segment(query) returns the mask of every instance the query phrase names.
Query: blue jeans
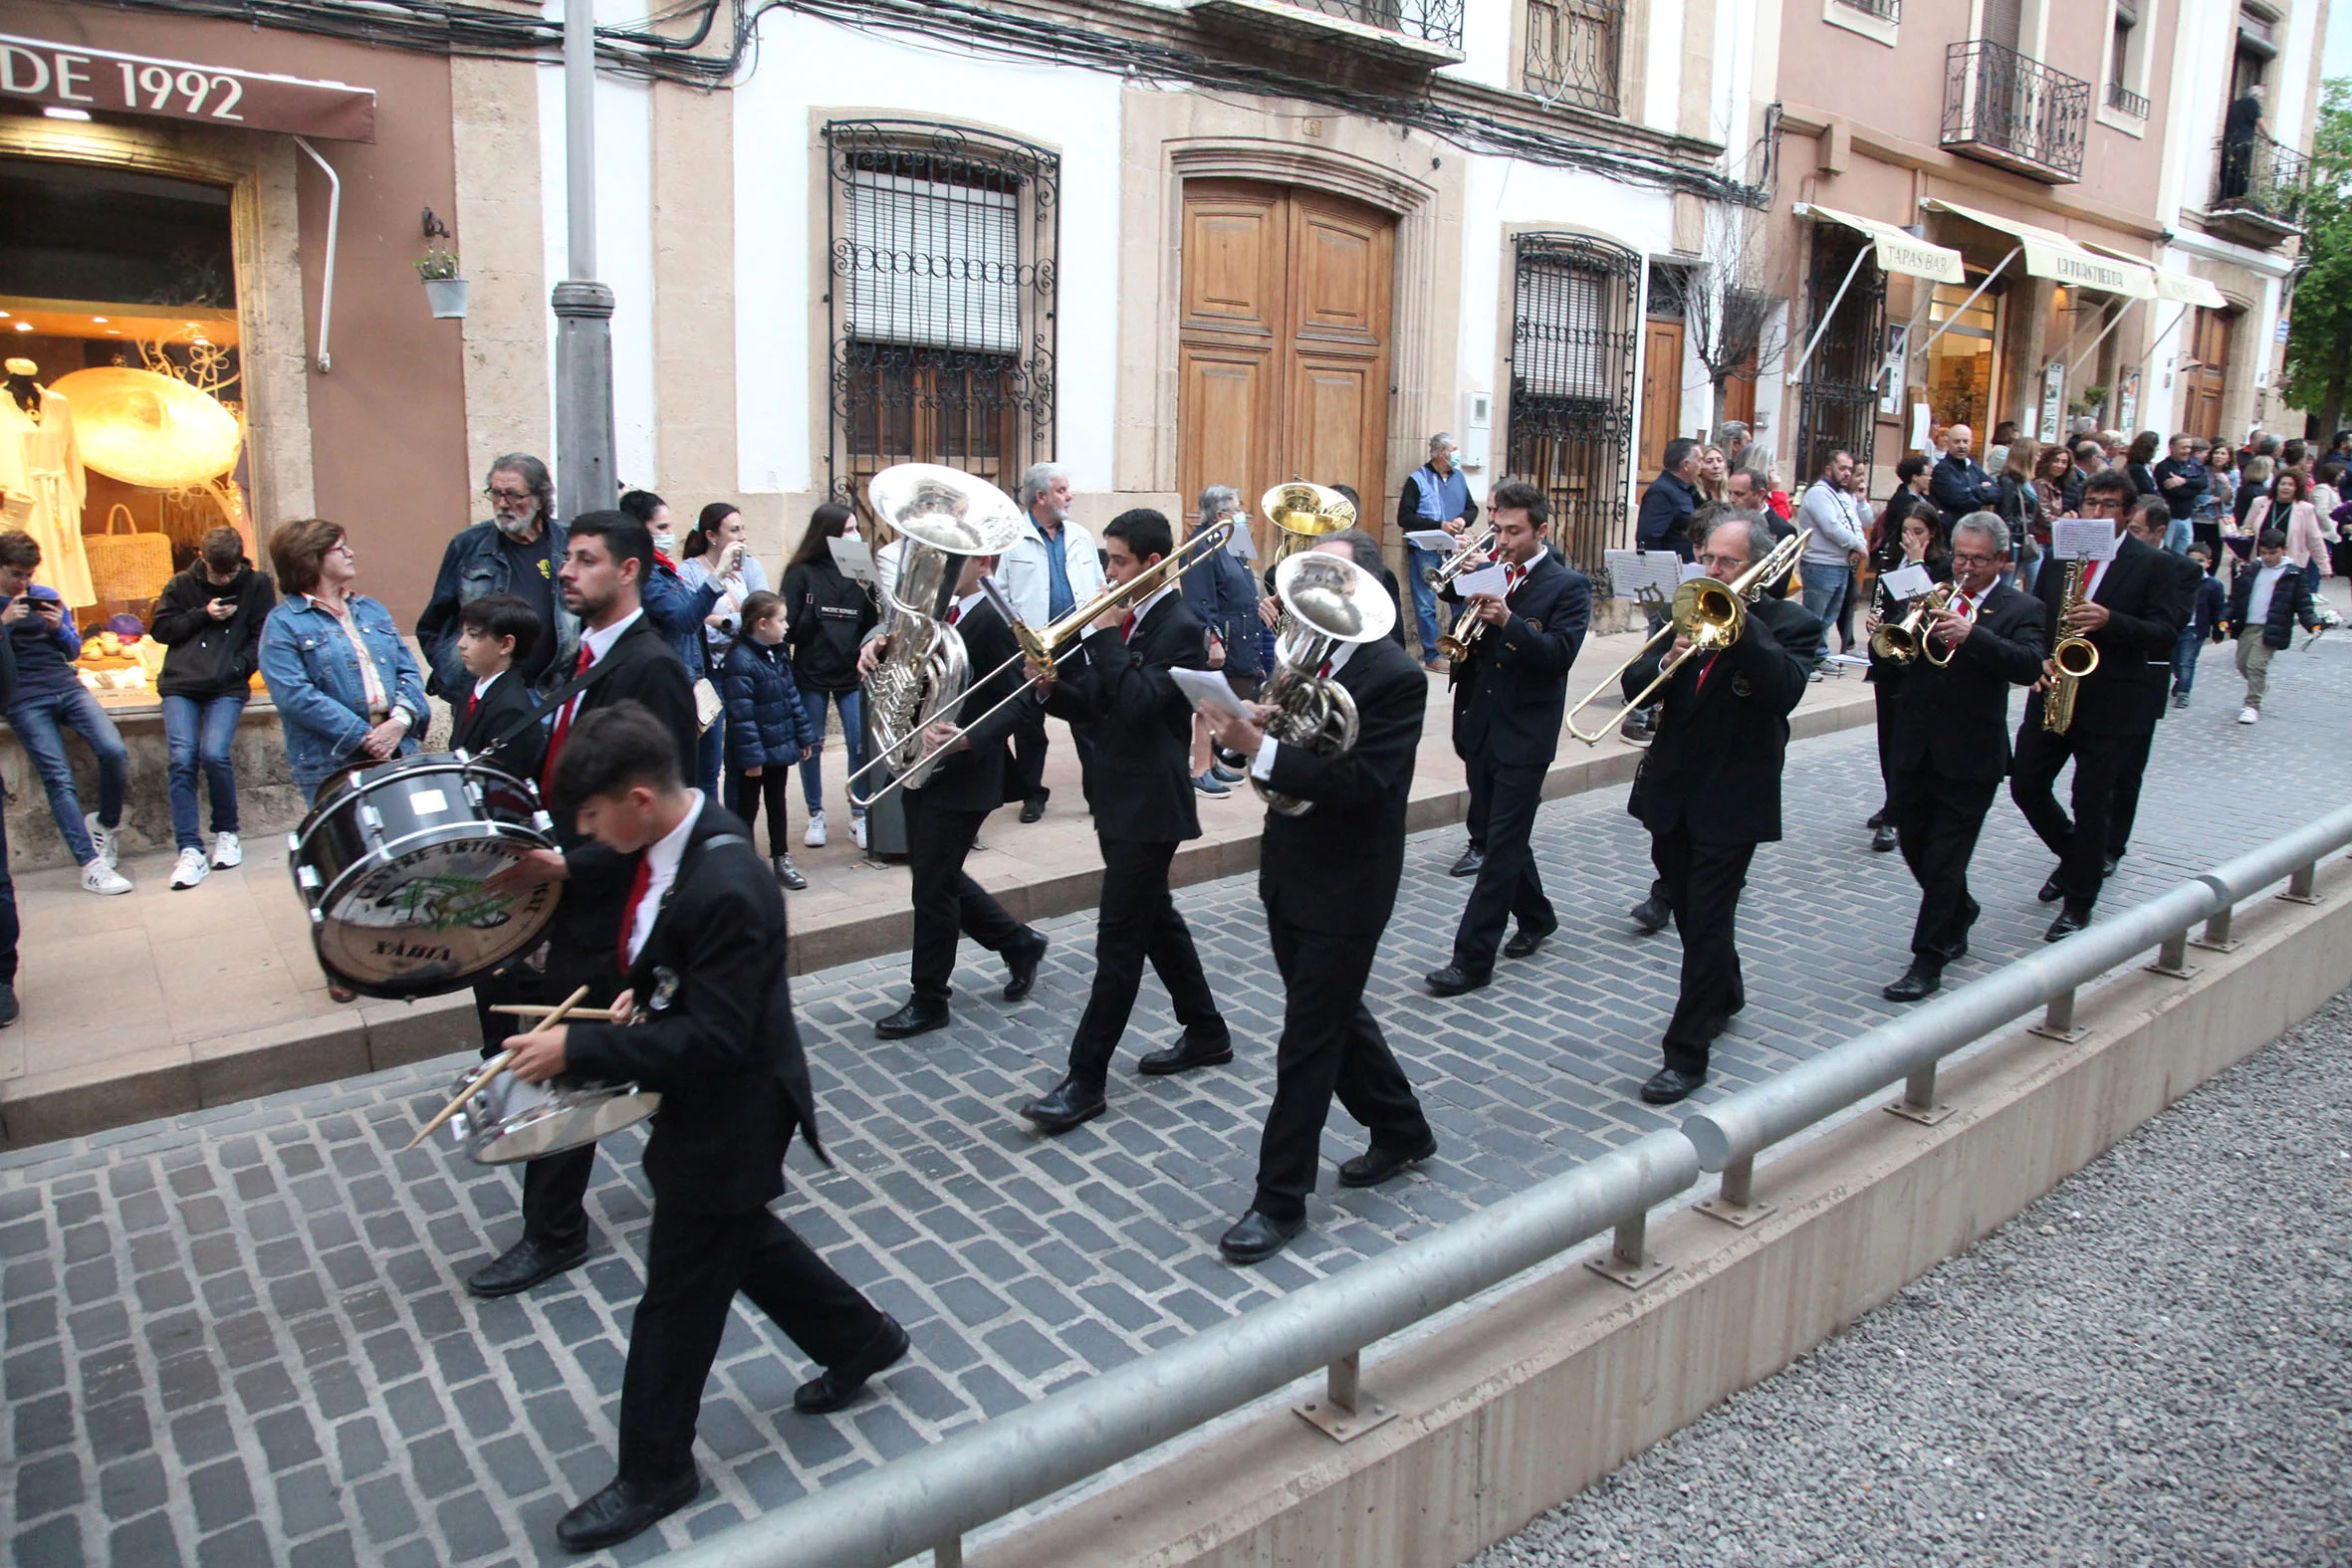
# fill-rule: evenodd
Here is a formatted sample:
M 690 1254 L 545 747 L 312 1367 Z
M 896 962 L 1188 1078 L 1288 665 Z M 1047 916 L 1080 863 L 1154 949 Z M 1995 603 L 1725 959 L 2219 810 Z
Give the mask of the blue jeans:
M 1805 610 L 1821 618 L 1823 628 L 1822 655 L 1826 658 L 1829 638 L 1836 626 L 1839 613 L 1853 574 L 1843 561 L 1833 564 L 1808 561 L 1804 562 L 1802 592 Z
M 1425 570 L 1436 567 L 1446 559 L 1443 554 L 1407 544 L 1405 550 L 1414 612 L 1420 639 L 1421 657 L 1426 661 L 1438 657 L 1437 646 L 1440 634 L 1437 610 L 1436 590 L 1424 577 Z
M 167 694 L 160 699 L 167 745 L 169 795 L 176 847 L 202 849 L 197 798 L 197 774 L 200 766 L 212 806 L 211 833 L 240 832 L 232 754 L 233 742 L 247 699 L 242 694 L 200 699 Z
M 726 724 L 723 718 L 700 736 L 695 764 L 696 776 L 695 783 L 708 800 L 720 800 Z M 734 808 L 733 798 L 724 801 L 730 810 Z
M 2302 568 L 2307 589 L 2314 598 L 2318 597 L 2323 574 L 2320 566 L 2315 562 L 2306 562 Z
M 0 985 L 12 986 L 17 975 L 20 928 L 12 877 L 8 867 L 8 854 L 5 831 L 4 812 L 0 812 Z
M 2177 697 L 2185 697 L 2191 694 L 2204 639 L 2193 629 L 2185 629 L 2177 639 L 2172 662 L 2174 676 L 2172 694 Z
M 71 729 L 87 742 L 96 760 L 100 793 L 98 816 L 101 824 L 112 828 L 120 822 L 126 773 L 126 751 L 116 727 L 92 694 L 78 685 L 67 693 L 21 698 L 8 709 L 8 718 L 39 775 L 63 839 L 78 864 L 87 865 L 98 857 L 87 829 L 63 739 L 63 730 Z
M 813 816 L 823 810 L 822 767 L 828 698 L 839 717 L 850 771 L 854 772 L 865 763 L 865 742 L 862 718 L 862 692 L 855 690 L 829 692 L 803 686 L 800 698 L 817 740 L 811 756 L 799 764 L 806 805 Z M 852 805 L 852 817 L 864 817 L 864 809 Z

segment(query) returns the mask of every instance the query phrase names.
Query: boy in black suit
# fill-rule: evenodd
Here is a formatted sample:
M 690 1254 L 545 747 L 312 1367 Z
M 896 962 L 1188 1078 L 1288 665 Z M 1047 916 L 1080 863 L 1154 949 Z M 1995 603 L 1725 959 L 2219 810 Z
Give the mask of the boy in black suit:
M 541 771 L 547 738 L 544 725 L 530 725 L 513 735 L 507 734 L 535 705 L 529 686 L 513 667 L 528 658 L 543 629 L 529 602 L 514 594 L 489 594 L 469 601 L 459 608 L 458 656 L 469 680 L 453 704 L 452 747 L 524 779 L 537 780 Z
M 691 1454 L 700 1399 L 736 1293 L 744 1293 L 825 1371 L 796 1391 L 795 1409 L 816 1415 L 838 1409 L 909 1348 L 905 1331 L 836 1274 L 766 1207 L 784 1192 L 783 1157 L 797 1128 L 820 1157 L 812 1087 L 791 1006 L 784 898 L 744 823 L 684 785 L 674 736 L 644 706 L 628 702 L 586 715 L 576 726 L 556 771 L 556 796 L 584 832 L 632 868 L 617 950 L 636 1016 L 632 1022 L 573 1022 L 508 1038 L 517 1076 L 538 1083 L 565 1074 L 595 1081 L 632 1081 L 663 1096 L 642 1156 L 653 1196 L 645 1290 L 634 1314 L 621 1393 L 617 1478 L 563 1516 L 557 1535 L 572 1550 L 595 1550 L 627 1539 L 693 1499 L 701 1485 Z

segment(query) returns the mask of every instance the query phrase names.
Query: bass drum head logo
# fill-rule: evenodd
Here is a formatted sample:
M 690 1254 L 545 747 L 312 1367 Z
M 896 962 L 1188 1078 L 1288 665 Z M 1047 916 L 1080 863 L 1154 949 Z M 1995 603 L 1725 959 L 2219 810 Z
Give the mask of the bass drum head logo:
M 532 946 L 553 914 L 561 884 L 546 883 L 514 896 L 486 892 L 481 884 L 528 851 L 529 845 L 486 839 L 467 839 L 436 845 L 370 868 L 330 890 L 317 938 L 321 958 L 336 971 L 364 985 L 407 987 L 475 975 Z

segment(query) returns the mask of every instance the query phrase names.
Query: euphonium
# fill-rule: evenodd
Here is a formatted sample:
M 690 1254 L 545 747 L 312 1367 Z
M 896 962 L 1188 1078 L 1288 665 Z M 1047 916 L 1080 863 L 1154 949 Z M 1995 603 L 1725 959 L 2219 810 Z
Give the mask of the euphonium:
M 1359 719 L 1351 696 L 1336 680 L 1317 672 L 1340 644 L 1372 642 L 1389 635 L 1397 610 L 1382 582 L 1351 560 L 1334 554 L 1308 552 L 1287 557 L 1275 570 L 1275 590 L 1291 629 L 1277 640 L 1274 672 L 1262 688 L 1259 700 L 1275 710 L 1266 720 L 1266 733 L 1281 742 L 1323 756 L 1342 755 L 1355 745 Z M 1308 813 L 1314 802 L 1275 790 L 1251 774 L 1253 786 L 1275 813 L 1295 817 Z
M 1955 588 L 1948 581 L 1913 600 L 1910 609 L 1896 620 L 1882 622 L 1870 639 L 1870 651 L 1884 659 L 1899 664 L 1910 664 L 1924 654 L 1932 663 L 1940 666 L 1949 662 L 1951 654 L 1948 650 L 1939 655 L 1929 634 L 1933 619 L 1951 600 Z
M 2069 730 L 2074 715 L 2080 682 L 2097 670 L 2101 657 L 2095 645 L 2082 635 L 2063 635 L 2068 617 L 2087 597 L 2086 587 L 2091 562 L 2086 557 L 2070 560 L 2057 620 L 2061 635 L 2050 655 L 2056 673 L 2051 677 L 2044 695 L 2043 727 L 2046 733 L 2063 734 Z

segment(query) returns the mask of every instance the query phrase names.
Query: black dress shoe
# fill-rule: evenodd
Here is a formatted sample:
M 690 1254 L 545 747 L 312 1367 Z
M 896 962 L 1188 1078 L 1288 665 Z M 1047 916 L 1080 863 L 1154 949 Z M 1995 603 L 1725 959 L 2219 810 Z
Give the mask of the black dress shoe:
M 1531 931 L 1524 922 L 1502 948 L 1503 957 L 1513 959 L 1525 958 L 1534 953 L 1548 937 L 1557 930 L 1557 920 L 1550 924 Z
M 2086 928 L 2090 921 L 2090 912 L 2087 908 L 2079 911 L 2069 905 L 2062 908 L 2060 913 L 2045 932 L 2043 940 L 2049 943 L 2054 943 Z
M 1432 996 L 1443 998 L 1456 996 L 1486 988 L 1491 982 L 1491 973 L 1469 974 L 1453 965 L 1430 972 L 1425 977 L 1425 983 Z
M 1455 877 L 1474 876 L 1482 869 L 1485 861 L 1483 848 L 1475 844 L 1469 846 L 1450 868 L 1449 875 Z
M 1231 1039 L 1228 1035 L 1214 1042 L 1197 1042 L 1188 1036 L 1180 1039 L 1174 1046 L 1144 1055 L 1138 1062 L 1138 1072 L 1151 1076 L 1169 1075 L 1195 1068 L 1229 1063 L 1235 1058 Z
M 701 1476 L 692 1468 L 676 1482 L 659 1486 L 644 1486 L 617 1478 L 565 1514 L 557 1524 L 558 1542 L 574 1552 L 595 1551 L 624 1542 L 692 1501 L 701 1489 Z
M 1046 806 L 1046 795 L 1028 797 L 1024 802 L 1019 818 L 1022 823 L 1035 823 L 1042 819 Z
M 1045 1095 L 1020 1108 L 1021 1114 L 1050 1133 L 1066 1132 L 1103 1113 L 1106 1103 L 1102 1087 L 1085 1084 L 1074 1076 L 1067 1076 Z
M 1699 1089 L 1707 1081 L 1704 1073 L 1695 1074 L 1668 1067 L 1660 1070 L 1640 1086 L 1639 1097 L 1643 1102 L 1654 1105 L 1665 1105 L 1680 1101 Z
M 1375 1143 L 1366 1153 L 1343 1162 L 1338 1169 L 1338 1182 L 1344 1188 L 1363 1188 L 1375 1186 L 1392 1178 L 1410 1166 L 1432 1157 L 1438 1148 L 1432 1136 L 1424 1139 L 1418 1147 L 1402 1149 L 1384 1149 Z
M 2059 902 L 2063 895 L 2054 874 L 2041 885 L 2036 894 L 2038 901 L 2045 903 Z
M 1672 919 L 1671 908 L 1664 899 L 1651 896 L 1632 908 L 1631 917 L 1643 935 L 1655 934 L 1665 929 Z
M 1898 834 L 1892 826 L 1881 824 L 1874 831 L 1870 846 L 1873 852 L 1887 852 L 1896 849 L 1898 845 Z
M 1033 930 L 1006 947 L 1001 954 L 1007 965 L 1009 978 L 1003 992 L 1004 1000 L 1017 1002 L 1026 998 L 1033 990 L 1037 974 L 1050 942 L 1044 934 Z
M 1888 808 L 1884 804 L 1868 818 L 1865 825 L 1874 831 L 1887 826 Z
M 1923 1000 L 1941 990 L 1940 966 L 1923 961 L 1915 961 L 1906 974 L 1883 989 L 1882 994 L 1886 1000 L 1905 1003 Z
M 479 1298 L 498 1298 L 518 1293 L 585 1261 L 588 1248 L 585 1239 L 570 1248 L 554 1246 L 526 1237 L 466 1279 L 467 1291 Z
M 1246 1214 L 1221 1236 L 1218 1244 L 1222 1254 L 1233 1263 L 1248 1265 L 1262 1261 L 1278 1252 L 1304 1228 L 1304 1220 L 1280 1221 L 1253 1210 Z
M 798 1387 L 794 1397 L 794 1408 L 803 1414 L 820 1415 L 837 1411 L 851 1402 L 869 1379 L 905 1356 L 911 1344 L 908 1335 L 901 1325 L 885 1314 L 882 1327 L 867 1346 L 846 1360 L 823 1371 L 818 1377 Z
M 875 1022 L 874 1028 L 877 1036 L 884 1039 L 898 1039 L 916 1035 L 943 1027 L 951 1021 L 951 1012 L 947 1003 L 918 998 L 911 1000 L 900 1008 Z

